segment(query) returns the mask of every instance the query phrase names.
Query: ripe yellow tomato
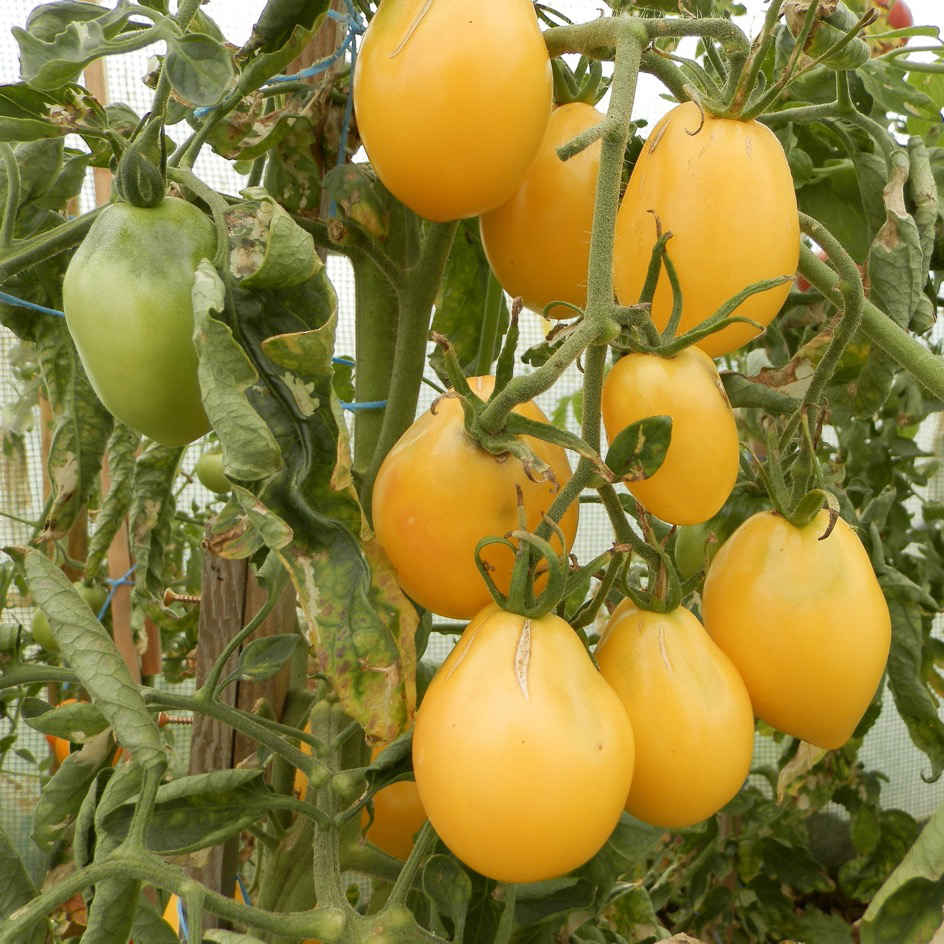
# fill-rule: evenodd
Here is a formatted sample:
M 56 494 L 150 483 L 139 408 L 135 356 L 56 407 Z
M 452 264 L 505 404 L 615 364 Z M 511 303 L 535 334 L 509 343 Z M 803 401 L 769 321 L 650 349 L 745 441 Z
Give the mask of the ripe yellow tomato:
M 527 307 L 540 313 L 553 301 L 564 301 L 581 308 L 586 306 L 587 276 L 590 239 L 601 146 L 598 141 L 565 163 L 558 158 L 557 149 L 588 128 L 602 122 L 603 116 L 589 104 L 577 102 L 561 106 L 553 111 L 538 152 L 515 195 L 506 203 L 480 217 L 480 226 L 484 249 L 496 278 L 511 296 L 520 296 Z M 556 306 L 545 313 L 552 318 L 569 318 L 576 313 L 563 306 Z
M 394 566 L 403 590 L 424 608 L 444 616 L 468 620 L 492 599 L 474 561 L 474 550 L 480 538 L 503 535 L 518 526 L 516 484 L 522 488 L 529 531 L 538 526 L 558 491 L 572 475 L 565 451 L 559 447 L 530 437 L 523 437 L 535 454 L 551 466 L 557 482 L 529 480 L 520 461 L 510 456 L 496 457 L 478 447 L 465 432 L 461 405 L 457 398 L 446 396 L 411 425 L 386 456 L 375 481 L 372 496 L 373 522 L 378 540 Z M 492 568 L 491 577 L 505 593 L 508 588 L 515 557 L 509 547 L 491 545 L 481 555 Z M 560 525 L 570 548 L 577 529 L 577 504 L 573 503 L 563 517 Z M 484 399 L 494 387 L 494 377 L 470 378 L 471 389 Z M 531 419 L 548 422 L 541 410 L 531 402 L 517 406 L 515 411 Z
M 632 727 L 621 702 L 596 669 L 573 629 L 555 614 L 532 620 L 504 611 L 491 603 L 473 619 L 431 683 L 417 714 L 413 742 L 413 764 L 419 794 L 434 829 L 454 854 L 474 870 L 503 882 L 531 882 L 562 875 L 586 861 L 605 843 L 619 819 L 633 777 L 634 743 Z
M 837 749 L 850 737 L 869 704 L 882 677 L 890 646 L 890 620 L 888 608 L 867 554 L 855 532 L 841 518 L 828 538 L 820 540 L 829 519 L 823 510 L 810 524 L 799 529 L 775 513 L 763 512 L 751 516 L 721 547 L 708 570 L 703 593 L 703 618 L 707 630 L 734 663 L 746 683 L 756 715 L 782 731 L 827 749 Z
M 607 435 L 611 441 L 630 424 L 650 416 L 669 415 L 672 419 L 671 441 L 662 465 L 649 479 L 626 483 L 627 487 L 648 511 L 667 522 L 680 525 L 706 521 L 721 509 L 736 482 L 739 464 L 738 434 L 734 415 L 712 359 L 697 347 L 688 347 L 672 358 L 632 353 L 621 358 L 608 373 L 603 386 L 602 413 Z
M 656 237 L 656 217 L 673 236 L 666 247 L 679 276 L 683 305 L 679 332 L 690 329 L 713 314 L 726 300 L 758 281 L 796 273 L 799 251 L 799 229 L 794 185 L 783 149 L 774 134 L 760 122 L 715 118 L 688 101 L 674 108 L 656 124 L 635 166 L 618 213 L 614 246 L 614 284 L 621 303 L 635 304 L 643 287 Z M 775 316 L 789 292 L 790 282 L 746 299 L 733 313 L 766 326 Z M 739 322 L 701 340 L 700 347 L 714 357 L 734 350 L 758 334 L 757 327 Z M 663 270 L 653 299 L 652 318 L 660 330 L 666 326 L 672 310 L 672 290 Z
M 638 610 L 626 600 L 613 613 L 595 653 L 600 672 L 620 697 L 632 722 L 636 741 L 636 767 L 625 809 L 635 817 L 659 827 L 680 828 L 697 823 L 716 812 L 735 795 L 748 775 L 754 742 L 754 716 L 747 690 L 734 665 L 712 640 L 692 612 L 680 607 L 666 614 Z
M 530 0 L 434 0 L 385 0 L 371 21 L 357 60 L 354 79 L 354 103 L 358 128 L 372 165 L 384 185 L 413 211 L 431 220 L 441 221 L 475 216 L 507 201 L 516 190 L 541 142 L 552 105 L 552 74 L 546 47 Z
M 414 781 L 399 781 L 378 791 L 373 798 L 374 819 L 364 836 L 389 855 L 404 861 L 412 849 L 414 837 L 426 821 L 427 817 Z M 385 745 L 380 745 L 373 750 L 372 759 L 378 755 Z M 369 817 L 365 808 L 362 821 L 366 825 Z

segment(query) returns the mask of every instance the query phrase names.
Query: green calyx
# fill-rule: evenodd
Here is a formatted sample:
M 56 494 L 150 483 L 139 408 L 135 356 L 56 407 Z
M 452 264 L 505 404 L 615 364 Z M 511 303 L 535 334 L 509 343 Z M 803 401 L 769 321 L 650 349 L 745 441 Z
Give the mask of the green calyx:
M 154 208 L 164 200 L 166 186 L 165 178 L 166 154 L 162 122 L 150 120 L 122 156 L 119 162 L 115 179 L 116 189 L 123 200 L 139 208 Z

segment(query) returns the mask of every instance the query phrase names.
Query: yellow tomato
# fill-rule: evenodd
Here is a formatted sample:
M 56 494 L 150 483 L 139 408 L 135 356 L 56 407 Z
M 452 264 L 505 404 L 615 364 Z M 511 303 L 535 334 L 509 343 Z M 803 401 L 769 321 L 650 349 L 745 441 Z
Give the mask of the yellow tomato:
M 484 249 L 496 278 L 511 296 L 520 296 L 527 307 L 540 313 L 551 301 L 564 301 L 581 308 L 585 307 L 590 236 L 601 147 L 599 140 L 565 163 L 557 155 L 557 149 L 588 128 L 602 122 L 603 116 L 592 106 L 579 102 L 561 106 L 553 111 L 538 152 L 515 195 L 506 203 L 481 216 L 480 225 Z M 555 306 L 546 313 L 551 318 L 571 318 L 576 313 L 564 306 Z
M 630 424 L 650 416 L 669 415 L 672 419 L 671 441 L 663 463 L 649 479 L 626 483 L 628 488 L 649 512 L 672 524 L 695 524 L 711 518 L 725 503 L 736 481 L 739 463 L 738 435 L 734 415 L 713 362 L 703 351 L 690 346 L 671 359 L 648 354 L 629 354 L 621 358 L 608 373 L 603 387 L 602 412 L 607 434 L 611 441 Z
M 634 743 L 632 726 L 616 694 L 597 671 L 578 637 L 567 623 L 553 614 L 531 621 L 490 604 L 473 619 L 431 683 L 417 714 L 413 743 L 413 764 L 419 794 L 434 829 L 454 854 L 474 870 L 503 882 L 534 882 L 563 874 L 587 861 L 605 843 L 619 819 L 633 776 Z
M 866 552 L 855 532 L 841 518 L 828 538 L 820 540 L 829 519 L 823 510 L 809 525 L 799 529 L 775 513 L 763 512 L 751 516 L 722 546 L 710 565 L 703 590 L 703 618 L 708 632 L 733 661 L 745 681 L 757 715 L 780 730 L 826 749 L 837 749 L 850 737 L 873 697 L 883 673 L 890 646 L 890 620 L 888 608 Z
M 722 807 L 737 793 L 748 774 L 753 750 L 754 717 L 747 689 L 731 661 L 711 639 L 695 616 L 683 607 L 666 614 L 638 610 L 627 600 L 614 611 L 595 653 L 601 673 L 620 697 L 632 722 L 636 740 L 636 767 L 625 809 L 635 817 L 663 828 L 681 828 L 702 821 Z
M 373 798 L 374 818 L 365 835 L 371 842 L 390 855 L 404 860 L 409 856 L 415 836 L 427 819 L 416 785 L 414 781 L 399 781 L 378 791 Z M 376 758 L 385 745 L 380 745 L 373 750 L 371 758 Z M 365 826 L 369 818 L 365 808 L 362 820 Z
M 413 423 L 386 456 L 375 481 L 372 496 L 373 521 L 378 541 L 392 562 L 403 590 L 424 608 L 447 617 L 469 619 L 492 599 L 474 561 L 474 550 L 480 538 L 503 535 L 518 526 L 516 484 L 522 488 L 529 531 L 538 526 L 558 491 L 572 475 L 565 451 L 559 447 L 530 437 L 523 437 L 534 453 L 552 468 L 556 481 L 532 482 L 520 461 L 510 456 L 496 457 L 479 448 L 465 433 L 461 403 L 448 395 Z M 514 561 L 510 548 L 495 544 L 484 549 L 482 557 L 493 569 L 490 575 L 501 589 L 507 593 Z M 573 503 L 560 522 L 569 549 L 577 529 L 577 503 Z M 470 378 L 470 386 L 479 396 L 488 397 L 495 383 L 492 377 Z M 516 407 L 515 411 L 533 420 L 548 421 L 538 407 L 530 402 Z
M 679 278 L 684 303 L 679 331 L 685 332 L 713 314 L 724 302 L 755 282 L 796 273 L 799 251 L 799 230 L 794 185 L 783 149 L 774 134 L 760 122 L 715 118 L 688 101 L 672 109 L 654 128 L 634 168 L 618 214 L 614 247 L 614 284 L 622 304 L 637 303 L 646 277 L 656 233 L 656 217 L 673 236 L 667 248 Z M 748 298 L 733 313 L 766 326 L 775 316 L 789 292 L 790 282 Z M 734 350 L 758 334 L 757 327 L 739 322 L 701 340 L 700 347 L 714 357 Z M 667 324 L 672 308 L 672 290 L 663 270 L 653 299 L 652 318 L 661 330 Z
M 428 219 L 439 221 L 475 216 L 507 201 L 516 190 L 540 144 L 552 105 L 552 75 L 547 52 L 531 0 L 434 0 L 385 0 L 371 21 L 357 60 L 354 79 L 354 103 L 358 128 L 373 168 L 387 188 L 407 206 Z

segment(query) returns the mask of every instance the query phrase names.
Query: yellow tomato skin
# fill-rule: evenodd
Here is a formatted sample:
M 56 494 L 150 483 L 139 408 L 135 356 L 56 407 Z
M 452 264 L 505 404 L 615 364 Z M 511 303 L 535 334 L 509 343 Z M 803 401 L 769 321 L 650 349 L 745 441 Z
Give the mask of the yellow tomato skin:
M 473 552 L 480 538 L 503 535 L 518 526 L 516 484 L 522 488 L 529 530 L 535 529 L 571 473 L 565 451 L 559 447 L 530 437 L 523 437 L 533 451 L 552 467 L 556 481 L 532 482 L 525 473 L 522 463 L 513 457 L 496 458 L 478 447 L 464 431 L 462 406 L 457 398 L 446 396 L 413 423 L 387 455 L 378 472 L 372 492 L 373 521 L 377 539 L 392 562 L 403 590 L 424 608 L 450 618 L 469 619 L 491 600 L 485 583 L 475 565 Z M 494 568 L 490 575 L 504 592 L 508 590 L 514 559 L 510 548 L 494 544 L 484 549 L 482 557 Z M 577 529 L 577 506 L 574 502 L 562 518 L 561 526 L 569 549 Z M 471 389 L 484 399 L 494 387 L 494 377 L 470 378 Z M 530 402 L 516 407 L 515 411 L 533 420 L 548 421 L 539 408 Z
M 374 818 L 365 835 L 372 843 L 395 858 L 406 860 L 412 849 L 415 835 L 425 823 L 427 818 L 414 781 L 399 781 L 377 792 L 373 797 Z M 379 745 L 372 752 L 372 759 L 376 758 L 386 745 Z M 362 821 L 366 826 L 368 815 L 365 808 Z
M 520 296 L 527 307 L 539 313 L 553 301 L 564 301 L 583 309 L 586 304 L 587 278 L 590 238 L 601 145 L 599 140 L 565 163 L 558 158 L 557 149 L 588 128 L 600 123 L 604 117 L 590 105 L 578 102 L 560 106 L 553 111 L 538 152 L 515 195 L 506 203 L 480 217 L 480 226 L 484 249 L 496 278 L 511 296 Z M 569 318 L 576 313 L 562 305 L 547 310 L 547 318 Z
M 869 704 L 882 677 L 890 646 L 890 620 L 888 608 L 867 554 L 857 535 L 841 518 L 827 539 L 821 541 L 829 516 L 822 510 L 811 524 L 799 529 L 775 513 L 763 512 L 753 515 L 724 543 L 710 565 L 703 591 L 703 617 L 706 629 L 736 665 L 748 688 L 756 715 L 782 731 L 826 749 L 837 749 L 850 737 Z
M 799 250 L 799 230 L 794 185 L 783 149 L 774 134 L 760 123 L 716 118 L 689 101 L 674 108 L 656 124 L 635 166 L 618 213 L 614 246 L 614 285 L 622 304 L 637 303 L 646 276 L 656 235 L 656 217 L 672 236 L 666 249 L 677 271 L 684 303 L 679 331 L 684 332 L 713 314 L 726 301 L 754 282 L 796 273 Z M 768 325 L 789 293 L 790 282 L 748 298 L 732 314 Z M 703 339 L 698 346 L 714 357 L 736 350 L 758 334 L 757 327 L 739 322 Z M 660 330 L 666 326 L 672 310 L 672 289 L 663 269 L 653 301 L 652 316 Z
M 390 192 L 418 214 L 436 222 L 478 215 L 505 202 L 515 192 L 541 142 L 552 105 L 552 75 L 546 47 L 530 0 L 434 0 L 384 0 L 369 26 L 357 60 L 354 81 L 354 103 L 358 128 L 373 168 Z
M 684 607 L 665 614 L 638 610 L 627 600 L 613 612 L 595 654 L 601 673 L 620 697 L 632 722 L 636 741 L 636 766 L 626 806 L 628 813 L 650 824 L 672 829 L 687 827 L 712 815 L 735 795 L 748 775 L 754 742 L 754 717 L 747 689 L 731 661 L 711 639 L 697 618 Z
M 588 860 L 605 843 L 619 819 L 633 776 L 634 744 L 632 727 L 623 705 L 595 667 L 572 628 L 554 614 L 531 621 L 490 604 L 474 618 L 434 678 L 417 713 L 413 742 L 413 765 L 420 797 L 434 829 L 454 854 L 474 870 L 502 882 L 531 882 L 562 875 Z
M 655 355 L 631 353 L 618 360 L 605 379 L 602 398 L 602 414 L 607 435 L 611 441 L 630 424 L 650 416 L 669 415 L 672 419 L 671 441 L 662 465 L 649 479 L 626 483 L 627 487 L 648 511 L 667 522 L 678 525 L 694 524 L 708 520 L 724 505 L 737 479 L 739 460 L 738 434 L 734 415 L 711 357 L 695 347 L 688 347 L 672 359 Z

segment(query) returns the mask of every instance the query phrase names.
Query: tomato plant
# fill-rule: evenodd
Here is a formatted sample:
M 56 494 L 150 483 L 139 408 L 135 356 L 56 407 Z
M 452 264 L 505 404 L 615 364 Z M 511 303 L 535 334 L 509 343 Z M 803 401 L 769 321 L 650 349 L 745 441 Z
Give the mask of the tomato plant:
M 827 749 L 837 749 L 850 737 L 874 696 L 886 663 L 890 640 L 889 610 L 864 548 L 853 530 L 840 518 L 826 537 L 830 516 L 824 511 L 800 529 L 773 513 L 760 513 L 751 517 L 728 539 L 715 556 L 705 580 L 703 607 L 705 625 L 712 637 L 734 662 L 744 679 L 757 715 L 781 730 Z
M 354 76 L 354 100 L 359 130 L 376 173 L 393 194 L 421 216 L 439 221 L 475 216 L 503 204 L 517 189 L 542 140 L 551 110 L 551 69 L 532 5 L 524 0 L 489 0 L 470 11 L 458 0 L 430 4 L 419 0 L 383 5 L 371 22 Z
M 166 445 L 181 445 L 196 439 L 209 429 L 197 378 L 197 359 L 193 344 L 193 311 L 191 290 L 196 263 L 215 254 L 215 234 L 211 223 L 194 205 L 169 197 L 156 208 L 140 208 L 125 204 L 110 205 L 98 218 L 70 262 L 62 286 L 64 308 L 71 333 L 95 391 L 108 410 L 132 428 Z
M 436 831 L 451 850 L 475 870 L 504 882 L 531 882 L 556 877 L 587 861 L 606 841 L 617 822 L 633 778 L 634 733 L 621 702 L 600 675 L 568 625 L 555 615 L 532 620 L 503 611 L 492 603 L 475 616 L 429 686 L 417 717 L 413 740 L 413 760 L 419 796 Z M 589 807 L 583 798 L 592 792 L 595 801 Z
M 562 162 L 556 151 L 580 133 L 598 124 L 602 117 L 596 109 L 586 103 L 574 102 L 557 107 L 552 113 L 540 146 L 517 191 L 510 200 L 480 217 L 483 246 L 491 268 L 506 291 L 513 296 L 520 296 L 527 307 L 553 318 L 565 318 L 573 315 L 573 309 L 562 306 L 547 307 L 554 301 L 562 301 L 582 309 L 586 303 L 586 280 L 596 181 L 599 164 L 599 144 L 595 144 L 569 160 Z
M 21 74 L 0 92 L 0 341 L 5 354 L 0 513 L 0 770 L 29 816 L 0 824 L 0 941 L 171 942 L 178 936 L 156 902 L 184 901 L 190 940 L 440 944 L 619 944 L 687 937 L 736 944 L 812 941 L 917 944 L 940 925 L 941 832 L 932 788 L 896 768 L 915 805 L 893 809 L 874 763 L 877 725 L 907 731 L 928 781 L 944 775 L 943 650 L 933 623 L 944 598 L 944 511 L 935 499 L 944 383 L 938 324 L 944 270 L 940 40 L 925 24 L 888 37 L 900 9 L 868 0 L 768 0 L 749 37 L 731 0 L 612 0 L 581 23 L 527 0 L 266 0 L 242 47 L 231 44 L 199 0 L 106 4 L 52 0 L 12 30 Z M 93 95 L 95 71 L 155 47 L 143 112 Z M 650 128 L 635 108 L 642 73 L 658 84 L 668 113 Z M 55 767 L 31 753 L 28 729 L 72 745 Z M 106 627 L 81 593 L 107 583 L 118 591 Z M 230 174 L 222 190 L 202 177 L 209 150 Z M 32 440 L 42 447 L 45 482 L 30 483 Z M 523 303 L 554 317 L 539 340 Z M 423 673 L 450 653 L 426 691 Z M 420 411 L 424 383 L 441 396 Z M 93 168 L 98 206 L 85 210 Z

